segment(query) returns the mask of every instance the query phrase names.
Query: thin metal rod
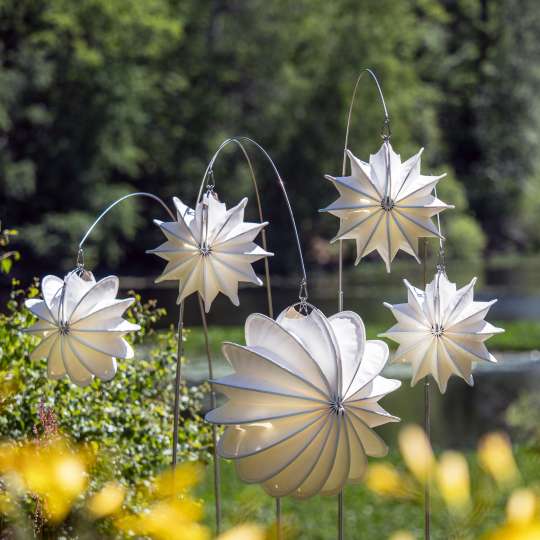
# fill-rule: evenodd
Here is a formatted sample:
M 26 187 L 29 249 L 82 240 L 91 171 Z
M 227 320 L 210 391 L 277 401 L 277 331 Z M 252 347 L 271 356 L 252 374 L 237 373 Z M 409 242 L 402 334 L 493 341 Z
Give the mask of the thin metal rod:
M 239 147 L 247 163 L 256 199 L 260 223 L 265 222 L 262 206 L 259 188 L 253 165 L 249 155 L 244 146 L 240 141 L 234 138 L 228 138 L 221 143 L 208 164 L 202 179 L 198 192 L 197 201 L 201 200 L 204 186 L 209 174 L 213 173 L 213 166 L 222 149 L 224 149 L 228 144 L 233 143 Z M 267 294 L 268 312 L 269 316 L 273 319 L 273 304 L 271 286 L 271 281 L 269 263 L 268 257 L 265 257 L 263 262 L 265 271 L 266 290 Z M 267 233 L 265 229 L 262 229 L 261 234 L 262 247 L 266 251 L 268 251 Z
M 347 154 L 352 114 L 359 84 L 365 73 L 369 74 L 375 83 L 377 88 L 380 99 L 384 112 L 384 121 L 383 128 L 389 129 L 389 114 L 381 87 L 377 78 L 373 71 L 368 68 L 364 68 L 360 73 L 356 81 L 352 95 L 348 112 L 343 153 L 342 170 L 342 176 L 345 176 L 346 172 Z M 343 279 L 343 240 L 339 239 L 338 270 L 338 311 L 342 312 L 344 302 Z M 344 536 L 344 503 L 343 490 L 338 494 L 338 539 L 343 540 Z
M 179 427 L 180 405 L 181 370 L 181 365 L 183 354 L 183 341 L 184 307 L 184 302 L 181 302 L 179 306 L 179 316 L 177 328 L 177 355 L 175 383 L 174 390 L 173 429 L 173 443 L 172 462 L 173 468 L 177 463 L 178 439 Z
M 221 531 L 221 476 L 220 463 L 217 448 L 217 442 L 218 438 L 216 425 L 212 423 L 212 437 L 213 449 L 214 471 L 214 487 L 215 509 L 216 531 L 216 535 L 219 535 Z M 205 346 L 208 363 L 208 372 L 210 381 L 214 379 L 213 367 L 210 346 L 207 322 L 205 311 L 201 295 L 198 293 L 198 300 L 203 328 L 205 342 Z M 211 386 L 210 393 L 210 402 L 212 410 L 216 408 L 216 394 Z
M 160 203 L 163 207 L 168 213 L 171 217 L 174 222 L 177 219 L 173 213 L 163 200 L 157 196 L 150 193 L 144 192 L 135 192 L 123 196 L 112 203 L 103 211 L 93 223 L 87 231 L 80 242 L 78 246 L 80 250 L 88 237 L 96 226 L 107 213 L 111 210 L 117 205 L 127 199 L 138 196 L 150 198 Z
M 380 83 L 374 72 L 368 68 L 364 68 L 360 72 L 357 78 L 352 95 L 347 118 L 345 141 L 343 153 L 343 166 L 342 175 L 345 176 L 345 167 L 348 145 L 350 128 L 353 110 L 356 99 L 356 96 L 359 84 L 365 74 L 368 73 L 374 81 L 377 88 L 380 99 L 384 112 L 384 125 L 388 125 L 390 118 Z
M 281 498 L 277 497 L 276 500 L 275 515 L 276 513 L 276 539 L 278 540 L 282 540 L 282 533 L 281 518 L 282 514 L 281 509 Z
M 248 142 L 256 147 L 260 151 L 270 164 L 272 168 L 279 187 L 283 195 L 287 208 L 294 234 L 298 255 L 302 278 L 302 283 L 307 290 L 307 276 L 304 263 L 303 252 L 294 214 L 285 186 L 284 182 L 275 163 L 265 149 L 257 141 L 245 136 L 239 136 L 227 139 L 221 143 L 208 165 L 202 179 L 199 191 L 198 200 L 201 198 L 205 182 L 208 175 L 213 169 L 214 163 L 221 151 L 229 144 L 234 143 L 240 146 L 242 141 Z
M 424 489 L 424 540 L 430 540 L 431 510 L 431 478 L 429 473 L 426 479 Z M 430 382 L 427 375 L 424 380 L 424 429 L 429 442 L 431 443 L 431 427 L 430 423 L 431 411 L 431 403 Z M 422 238 L 423 250 L 423 279 L 424 291 L 427 284 L 428 241 L 426 238 Z
M 338 495 L 338 540 L 344 540 L 344 495 L 342 490 Z
M 431 480 L 429 472 L 426 480 L 424 490 L 424 536 L 425 540 L 430 540 L 431 502 L 431 485 L 430 487 Z M 431 409 L 431 403 L 430 382 L 427 376 L 424 381 L 424 426 L 427 437 L 431 445 L 431 427 L 430 423 Z
M 250 156 L 242 143 L 237 138 L 229 138 L 221 143 L 209 163 L 206 169 L 201 182 L 197 198 L 197 202 L 201 200 L 204 186 L 209 174 L 211 174 L 214 181 L 213 167 L 216 160 L 220 153 L 228 144 L 233 143 L 240 149 L 247 163 L 255 195 L 259 217 L 261 223 L 265 221 L 263 211 L 260 192 L 255 171 Z M 217 426 L 213 426 L 214 481 L 215 498 L 216 508 L 216 529 L 219 534 L 221 522 L 221 477 L 219 463 L 219 457 L 217 453 Z M 272 318 L 274 317 L 273 302 L 269 264 L 268 258 L 264 258 L 265 278 L 265 285 L 267 296 L 267 303 L 268 315 Z M 207 357 L 209 378 L 213 380 L 213 368 L 208 335 L 207 328 L 206 318 L 200 295 L 199 296 L 199 302 L 204 331 Z M 281 501 L 278 497 L 276 500 L 276 527 L 278 540 L 282 538 L 281 523 Z M 265 251 L 268 251 L 268 245 L 266 232 L 264 228 L 261 232 L 262 246 Z M 216 405 L 216 399 L 215 394 L 212 389 L 210 397 L 212 410 Z

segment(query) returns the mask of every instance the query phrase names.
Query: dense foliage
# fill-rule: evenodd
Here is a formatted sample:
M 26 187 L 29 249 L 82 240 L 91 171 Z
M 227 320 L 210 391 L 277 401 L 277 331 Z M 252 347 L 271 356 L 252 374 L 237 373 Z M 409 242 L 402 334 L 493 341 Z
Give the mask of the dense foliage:
M 269 148 L 286 177 L 306 241 L 314 243 L 335 233 L 335 219 L 317 214 L 316 209 L 335 195 L 321 175 L 340 171 L 346 110 L 357 73 L 363 66 L 373 67 L 381 78 L 390 108 L 394 145 L 405 157 L 424 144 L 426 170 L 454 172 L 441 188 L 461 197 L 446 197 L 458 207 L 442 219 L 451 240 L 467 236 L 469 243 L 456 251 L 470 255 L 483 247 L 487 233 L 490 248 L 537 248 L 540 242 L 535 221 L 540 199 L 540 177 L 536 156 L 539 144 L 538 76 L 538 33 L 540 10 L 534 0 L 411 0 L 396 2 L 389 0 L 299 0 L 206 1 L 184 0 L 92 0 L 87 2 L 6 0 L 0 3 L 0 212 L 4 225 L 20 228 L 20 242 L 31 249 L 31 263 L 71 267 L 76 243 L 99 209 L 123 192 L 145 189 L 166 197 L 176 194 L 192 201 L 204 167 L 220 140 L 231 134 L 249 134 Z M 152 246 L 159 234 L 149 226 L 151 217 L 161 217 L 160 208 L 133 201 L 118 207 L 116 219 L 106 219 L 93 235 L 93 260 L 142 273 L 145 259 L 139 246 Z M 378 148 L 382 114 L 374 87 L 366 79 L 360 89 L 350 139 L 350 147 L 361 156 Z M 270 222 L 270 245 L 292 246 L 280 196 L 263 161 L 257 161 Z M 216 168 L 217 187 L 230 201 L 252 190 L 240 154 L 229 154 Z M 293 257 L 281 256 L 272 264 L 286 270 Z M 311 249 L 312 258 L 328 257 Z
M 22 305 L 23 296 L 34 296 L 38 294 L 37 286 L 33 286 L 27 291 L 13 290 L 5 314 L 0 314 L 0 393 L 3 397 L 0 431 L 0 438 L 21 439 L 34 436 L 34 426 L 39 424 L 40 412 L 44 406 L 54 411 L 61 431 L 74 440 L 94 445 L 110 469 L 106 474 L 129 482 L 137 482 L 152 475 L 171 462 L 173 385 L 177 342 L 174 330 L 154 334 L 153 326 L 164 313 L 152 302 L 143 303 L 138 295 L 128 314 L 129 319 L 139 324 L 141 329 L 134 337 L 138 353 L 133 360 L 119 361 L 117 376 L 110 382 L 105 383 L 95 380 L 89 388 L 82 389 L 67 380 L 51 381 L 47 379 L 46 360 L 33 361 L 28 358 L 36 343 L 36 338 L 24 333 L 23 329 L 28 327 L 33 317 Z M 211 445 L 211 429 L 202 422 L 202 405 L 207 388 L 203 386 L 182 386 L 181 409 L 181 429 L 179 435 L 179 459 L 206 459 Z

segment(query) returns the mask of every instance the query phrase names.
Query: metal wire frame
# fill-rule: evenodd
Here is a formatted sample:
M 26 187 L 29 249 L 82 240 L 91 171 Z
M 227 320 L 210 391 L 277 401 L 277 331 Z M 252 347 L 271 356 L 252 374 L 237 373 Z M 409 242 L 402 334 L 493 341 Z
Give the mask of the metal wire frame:
M 357 93 L 360 82 L 365 74 L 367 73 L 375 83 L 384 113 L 384 118 L 381 130 L 381 136 L 387 147 L 391 136 L 390 118 L 382 90 L 381 86 L 375 73 L 370 68 L 364 68 L 360 72 L 357 78 L 352 95 L 348 112 L 343 153 L 342 170 L 342 176 L 346 175 L 346 163 L 352 114 L 356 100 Z M 338 311 L 342 311 L 344 299 L 343 282 L 343 240 L 340 238 L 339 243 L 338 268 Z M 344 495 L 342 490 L 338 496 L 338 540 L 343 540 L 345 527 L 344 520 Z M 390 187 L 388 181 L 386 189 L 387 194 Z
M 299 260 L 301 272 L 301 277 L 299 289 L 299 301 L 298 305 L 303 306 L 308 305 L 307 301 L 308 297 L 307 279 L 301 243 L 291 204 L 284 182 L 275 163 L 264 147 L 251 138 L 243 136 L 227 138 L 221 143 L 208 164 L 202 179 L 199 190 L 197 200 L 200 201 L 203 195 L 203 191 L 206 183 L 207 190 L 215 189 L 213 168 L 216 160 L 222 151 L 230 144 L 235 144 L 241 151 L 248 165 L 251 180 L 256 198 L 260 222 L 264 222 L 264 218 L 259 187 L 250 156 L 242 142 L 248 142 L 259 150 L 272 167 L 276 180 L 284 198 L 293 229 Z M 274 315 L 268 257 L 265 259 L 266 286 L 269 316 L 273 319 Z M 209 379 L 213 378 L 212 360 L 210 354 L 205 314 L 200 303 L 206 342 L 209 373 Z M 276 535 L 278 540 L 282 539 L 281 516 L 281 498 L 276 498 L 275 512 L 276 516 Z M 216 426 L 214 424 L 213 428 L 214 440 L 214 464 L 218 463 Z M 220 477 L 219 473 L 213 477 L 217 501 L 220 488 Z M 261 237 L 264 251 L 267 251 L 267 240 L 264 228 Z M 211 399 L 212 407 L 215 407 L 215 393 L 211 389 Z M 216 507 L 216 517 L 218 513 L 218 507 Z M 219 471 L 219 465 L 214 469 Z

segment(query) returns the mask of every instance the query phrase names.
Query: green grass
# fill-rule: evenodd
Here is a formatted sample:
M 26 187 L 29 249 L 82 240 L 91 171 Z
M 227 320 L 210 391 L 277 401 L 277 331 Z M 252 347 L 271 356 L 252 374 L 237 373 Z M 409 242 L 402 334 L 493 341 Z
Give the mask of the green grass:
M 408 530 L 417 538 L 423 537 L 423 505 L 420 499 L 413 501 L 401 501 L 382 498 L 370 492 L 363 484 L 347 486 L 345 490 L 345 512 L 346 538 L 350 540 L 384 540 L 397 530 Z M 469 451 L 466 455 L 471 471 L 472 494 L 475 508 L 475 516 L 470 520 L 448 515 L 444 505 L 434 491 L 431 539 L 436 540 L 473 540 L 503 522 L 508 492 L 499 492 L 490 479 L 479 471 L 474 452 Z M 222 484 L 222 506 L 223 528 L 227 529 L 242 522 L 254 522 L 269 526 L 274 520 L 275 503 L 259 486 L 243 484 L 237 477 L 231 462 L 221 460 Z M 337 506 L 337 497 L 316 496 L 305 501 L 297 501 L 288 497 L 282 500 L 283 521 L 290 534 L 285 536 L 286 540 L 326 540 L 336 538 Z M 516 448 L 516 459 L 526 485 L 536 485 L 540 480 L 539 453 Z M 205 482 L 199 487 L 198 494 L 205 502 L 205 522 L 211 528 L 214 523 L 214 506 L 212 466 L 209 465 Z M 405 467 L 395 451 L 387 458 L 401 470 Z M 370 464 L 383 461 L 379 459 L 370 459 Z
M 489 349 L 496 351 L 524 351 L 540 349 L 540 321 L 524 321 L 492 321 L 495 325 L 506 329 L 504 333 L 496 335 L 489 340 Z M 208 329 L 212 352 L 216 354 L 220 352 L 221 343 L 226 340 L 244 344 L 244 336 L 243 327 L 237 326 L 212 326 Z M 204 355 L 205 347 L 203 330 L 199 327 L 193 327 L 188 334 L 188 355 Z M 368 339 L 377 339 L 378 334 L 387 330 L 389 328 L 374 324 L 367 324 L 366 327 Z M 395 344 L 387 339 L 391 349 L 395 349 Z

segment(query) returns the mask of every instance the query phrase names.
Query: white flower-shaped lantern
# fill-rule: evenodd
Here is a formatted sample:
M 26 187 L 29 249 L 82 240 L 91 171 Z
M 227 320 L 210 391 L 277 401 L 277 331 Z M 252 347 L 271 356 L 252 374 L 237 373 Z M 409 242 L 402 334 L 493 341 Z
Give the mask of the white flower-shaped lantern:
M 378 403 L 379 399 L 401 386 L 399 381 L 387 379 L 379 375 L 388 359 L 388 346 L 382 341 L 366 341 L 364 326 L 359 316 L 351 312 L 342 312 L 328 318 L 315 308 L 305 316 L 292 307 L 281 313 L 276 321 L 261 314 L 252 314 L 245 323 L 246 346 L 224 342 L 223 352 L 236 373 L 213 381 L 214 388 L 222 392 L 229 399 L 225 404 L 209 412 L 206 417 L 209 422 L 227 425 L 217 450 L 222 457 L 234 459 L 239 477 L 247 483 L 261 483 L 269 494 L 276 497 L 291 495 L 298 498 L 307 498 L 320 492 L 327 495 L 338 493 L 348 481 L 360 481 L 366 466 L 367 456 L 384 456 L 387 451 L 386 445 L 372 428 L 398 419 L 385 411 Z
M 90 384 L 95 376 L 104 381 L 112 380 L 117 370 L 116 358 L 127 359 L 133 357 L 133 350 L 123 337 L 126 333 L 140 329 L 138 325 L 130 323 L 122 318 L 123 313 L 133 302 L 134 298 L 116 299 L 119 283 L 117 276 L 109 276 L 97 282 L 90 272 L 72 272 L 63 279 L 50 275 L 44 277 L 41 284 L 43 299 L 26 299 L 26 306 L 39 320 L 25 332 L 41 335 L 43 339 L 32 353 L 31 358 L 46 357 L 48 362 L 48 376 L 52 379 L 59 379 L 67 373 L 70 379 L 78 385 L 83 386 Z
M 474 290 L 475 278 L 466 286 L 458 290 L 455 284 L 450 282 L 444 272 L 438 271 L 431 283 L 427 285 L 425 292 L 412 286 L 405 280 L 405 284 L 408 290 L 408 303 L 395 305 L 385 304 L 392 312 L 398 322 L 383 335 L 399 343 L 395 358 L 398 361 L 411 363 L 413 371 L 412 385 L 422 378 L 431 374 L 439 386 L 440 392 L 445 393 L 449 378 L 454 374 L 464 379 L 469 385 L 473 385 L 472 369 L 473 363 L 478 360 L 497 362 L 484 345 L 487 339 L 505 330 L 496 327 L 484 320 L 490 308 L 497 301 L 481 302 L 474 301 Z
M 343 239 L 355 239 L 357 246 L 357 257 L 355 264 L 372 251 L 377 250 L 386 264 L 387 271 L 390 272 L 391 263 L 400 249 L 415 257 L 419 263 L 418 248 L 418 239 L 424 237 L 439 237 L 440 235 L 431 218 L 447 208 L 453 208 L 432 195 L 433 189 L 444 176 L 426 176 L 421 174 L 420 168 L 422 149 L 414 156 L 402 163 L 399 155 L 394 152 L 389 142 L 385 141 L 378 152 L 370 157 L 369 163 L 363 162 L 347 150 L 351 166 L 351 175 L 342 177 L 326 176 L 335 186 L 341 196 L 332 204 L 321 210 L 331 213 L 340 218 L 340 228 L 332 242 Z
M 166 237 L 168 241 L 148 253 L 153 253 L 166 260 L 167 264 L 162 274 L 156 279 L 156 283 L 167 280 L 178 280 L 180 284 L 178 303 L 194 292 L 199 292 L 203 298 L 207 312 L 218 293 L 223 292 L 234 305 L 239 305 L 238 292 L 238 282 L 249 282 L 262 286 L 262 282 L 256 275 L 251 265 L 261 258 L 273 255 L 260 247 L 253 242 L 255 238 L 268 223 L 252 223 L 244 222 L 244 212 L 247 202 L 246 197 L 236 206 L 227 211 L 225 203 L 220 203 L 215 192 L 206 192 L 194 210 L 186 206 L 177 198 L 173 199 L 178 219 L 174 222 L 155 221 Z

